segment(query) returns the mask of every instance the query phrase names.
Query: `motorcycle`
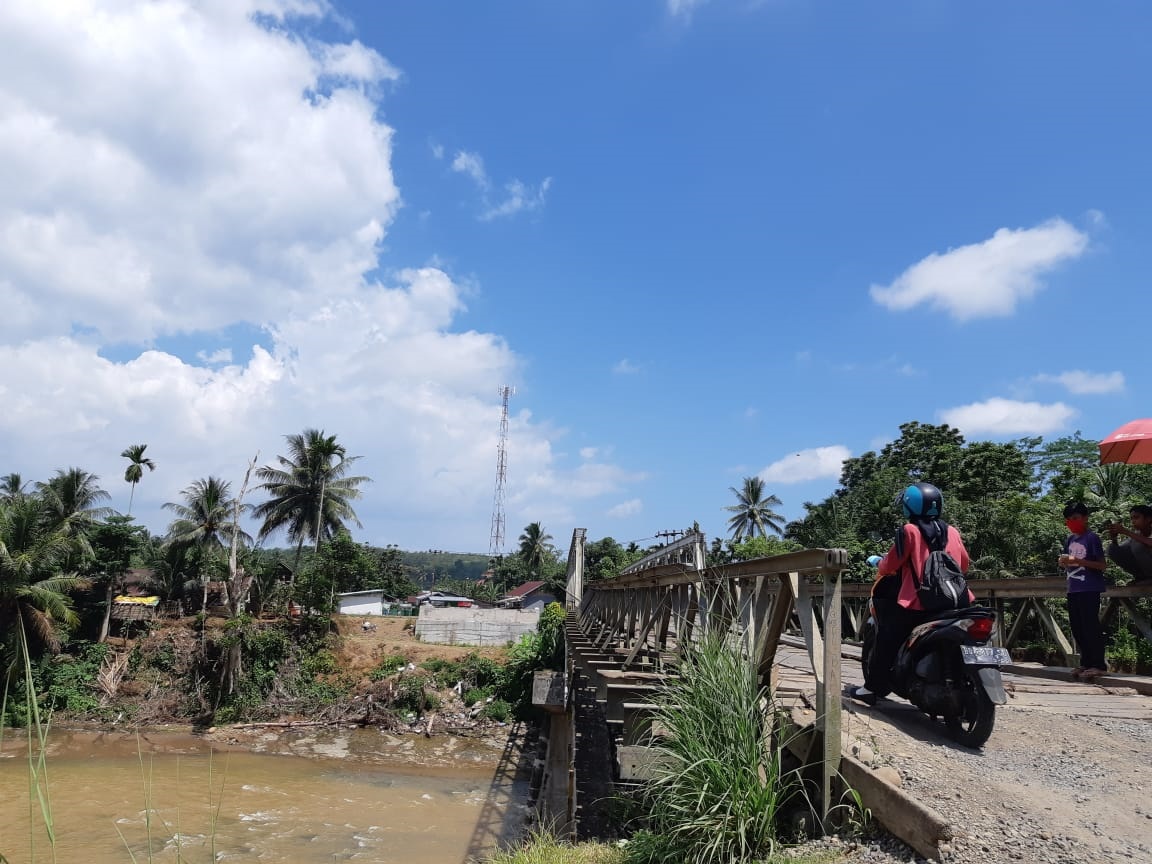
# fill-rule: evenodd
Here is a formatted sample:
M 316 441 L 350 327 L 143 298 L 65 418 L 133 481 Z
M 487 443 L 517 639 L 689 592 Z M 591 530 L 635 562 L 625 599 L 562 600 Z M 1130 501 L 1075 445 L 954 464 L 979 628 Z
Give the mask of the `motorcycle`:
M 961 745 L 979 749 L 993 732 L 996 706 L 1007 702 L 1000 666 L 1012 662 L 1008 649 L 988 644 L 996 626 L 997 613 L 992 609 L 974 605 L 966 608 L 942 612 L 916 627 L 902 645 L 892 670 L 892 692 L 906 699 L 931 717 L 942 717 L 951 738 Z M 867 678 L 877 630 L 877 615 L 870 597 L 868 619 L 864 627 L 861 665 Z

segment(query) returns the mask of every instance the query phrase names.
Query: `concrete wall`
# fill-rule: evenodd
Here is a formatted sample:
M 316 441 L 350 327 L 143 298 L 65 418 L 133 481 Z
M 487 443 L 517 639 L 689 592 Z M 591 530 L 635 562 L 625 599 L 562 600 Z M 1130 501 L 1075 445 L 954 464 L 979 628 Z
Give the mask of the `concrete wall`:
M 416 636 L 422 640 L 430 643 L 484 646 L 501 646 L 518 640 L 522 634 L 535 631 L 539 617 L 539 610 L 521 610 L 462 608 L 434 608 L 426 605 L 421 607 L 416 623 Z

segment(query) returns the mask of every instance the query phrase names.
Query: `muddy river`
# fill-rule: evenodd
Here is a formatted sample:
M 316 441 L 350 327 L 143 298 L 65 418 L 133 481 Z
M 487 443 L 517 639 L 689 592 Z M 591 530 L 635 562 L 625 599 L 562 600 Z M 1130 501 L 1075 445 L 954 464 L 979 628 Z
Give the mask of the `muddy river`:
M 522 829 L 528 782 L 517 740 L 400 737 L 369 730 L 312 732 L 224 732 L 202 737 L 179 733 L 103 734 L 53 731 L 45 764 L 56 840 L 54 850 L 46 837 L 35 793 L 30 792 L 27 743 L 7 732 L 0 753 L 0 853 L 11 864 L 48 862 L 98 864 L 145 862 L 399 862 L 406 864 L 465 864 Z

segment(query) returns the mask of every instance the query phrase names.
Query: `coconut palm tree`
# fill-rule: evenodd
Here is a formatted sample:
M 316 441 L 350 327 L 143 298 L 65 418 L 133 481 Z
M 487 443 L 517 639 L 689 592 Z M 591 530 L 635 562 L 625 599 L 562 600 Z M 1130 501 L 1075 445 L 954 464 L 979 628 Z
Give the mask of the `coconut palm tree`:
M 111 497 L 98 485 L 99 477 L 80 468 L 72 467 L 67 469 L 58 469 L 53 477 L 46 482 L 36 482 L 36 496 L 42 500 L 45 506 L 43 513 L 50 530 L 62 532 L 73 540 L 74 553 L 70 569 L 79 572 L 85 562 L 92 559 L 93 553 L 89 539 L 97 524 L 115 512 L 102 503 Z
M 0 502 L 9 502 L 26 494 L 26 488 L 27 484 L 23 481 L 21 475 L 17 473 L 11 473 L 0 477 Z
M 144 456 L 147 444 L 136 444 L 128 447 L 121 453 L 121 457 L 128 459 L 130 463 L 125 471 L 124 478 L 131 485 L 130 500 L 127 512 L 130 516 L 133 502 L 135 485 L 142 479 L 143 470 L 146 466 L 151 471 L 155 470 L 155 464 L 152 459 Z
M 554 559 L 555 549 L 551 542 L 552 536 L 547 533 L 540 522 L 533 522 L 526 526 L 523 532 L 518 538 L 519 544 L 518 554 L 524 561 L 528 570 L 532 575 L 539 576 L 543 570 L 546 561 Z
M 65 529 L 53 525 L 49 502 L 38 496 L 21 496 L 0 506 L 0 657 L 5 671 L 21 658 L 21 652 L 29 639 L 52 651 L 59 650 L 63 630 L 78 622 L 67 592 L 88 585 L 67 568 L 75 552 L 75 540 Z
M 257 470 L 257 476 L 262 482 L 259 488 L 267 491 L 270 499 L 254 508 L 253 515 L 264 522 L 258 536 L 263 539 L 281 529 L 285 529 L 289 540 L 297 545 L 293 572 L 297 569 L 303 544 L 308 540 L 318 546 L 321 540 L 333 538 L 349 522 L 362 527 L 350 502 L 362 496 L 359 487 L 370 479 L 363 476 L 348 476 L 347 472 L 359 457 L 349 457 L 343 445 L 337 443 L 335 435 L 327 436 L 322 430 L 306 429 L 300 434 L 287 435 L 288 456 L 277 456 L 278 467 L 266 466 Z
M 732 542 L 739 542 L 746 538 L 761 536 L 766 537 L 769 530 L 778 535 L 782 534 L 783 524 L 783 517 L 772 508 L 781 506 L 782 502 L 775 494 L 765 497 L 765 487 L 762 477 L 744 477 L 742 489 L 729 488 L 739 502 L 723 509 L 734 514 L 729 520 L 729 527 L 732 532 Z
M 169 545 L 195 549 L 208 555 L 222 551 L 232 536 L 235 503 L 230 494 L 230 484 L 217 477 L 210 476 L 196 481 L 180 492 L 184 503 L 170 502 L 164 504 L 163 508 L 171 511 L 177 516 L 169 527 L 166 541 Z M 250 542 L 251 538 L 241 531 L 240 538 L 242 542 Z

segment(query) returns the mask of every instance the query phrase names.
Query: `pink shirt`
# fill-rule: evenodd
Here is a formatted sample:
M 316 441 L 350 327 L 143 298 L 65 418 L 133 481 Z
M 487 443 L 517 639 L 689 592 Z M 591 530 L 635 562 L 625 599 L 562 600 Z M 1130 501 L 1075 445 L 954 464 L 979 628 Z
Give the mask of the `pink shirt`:
M 917 592 L 919 580 L 930 551 L 919 529 L 911 523 L 903 525 L 904 540 L 903 545 L 904 555 L 899 555 L 895 544 L 879 564 L 877 570 L 878 578 L 891 575 L 903 574 L 897 602 L 906 609 L 922 611 Z M 956 561 L 962 572 L 967 573 L 970 562 L 968 553 L 957 530 L 950 526 L 945 550 Z M 969 602 L 975 602 L 975 597 L 969 589 Z

